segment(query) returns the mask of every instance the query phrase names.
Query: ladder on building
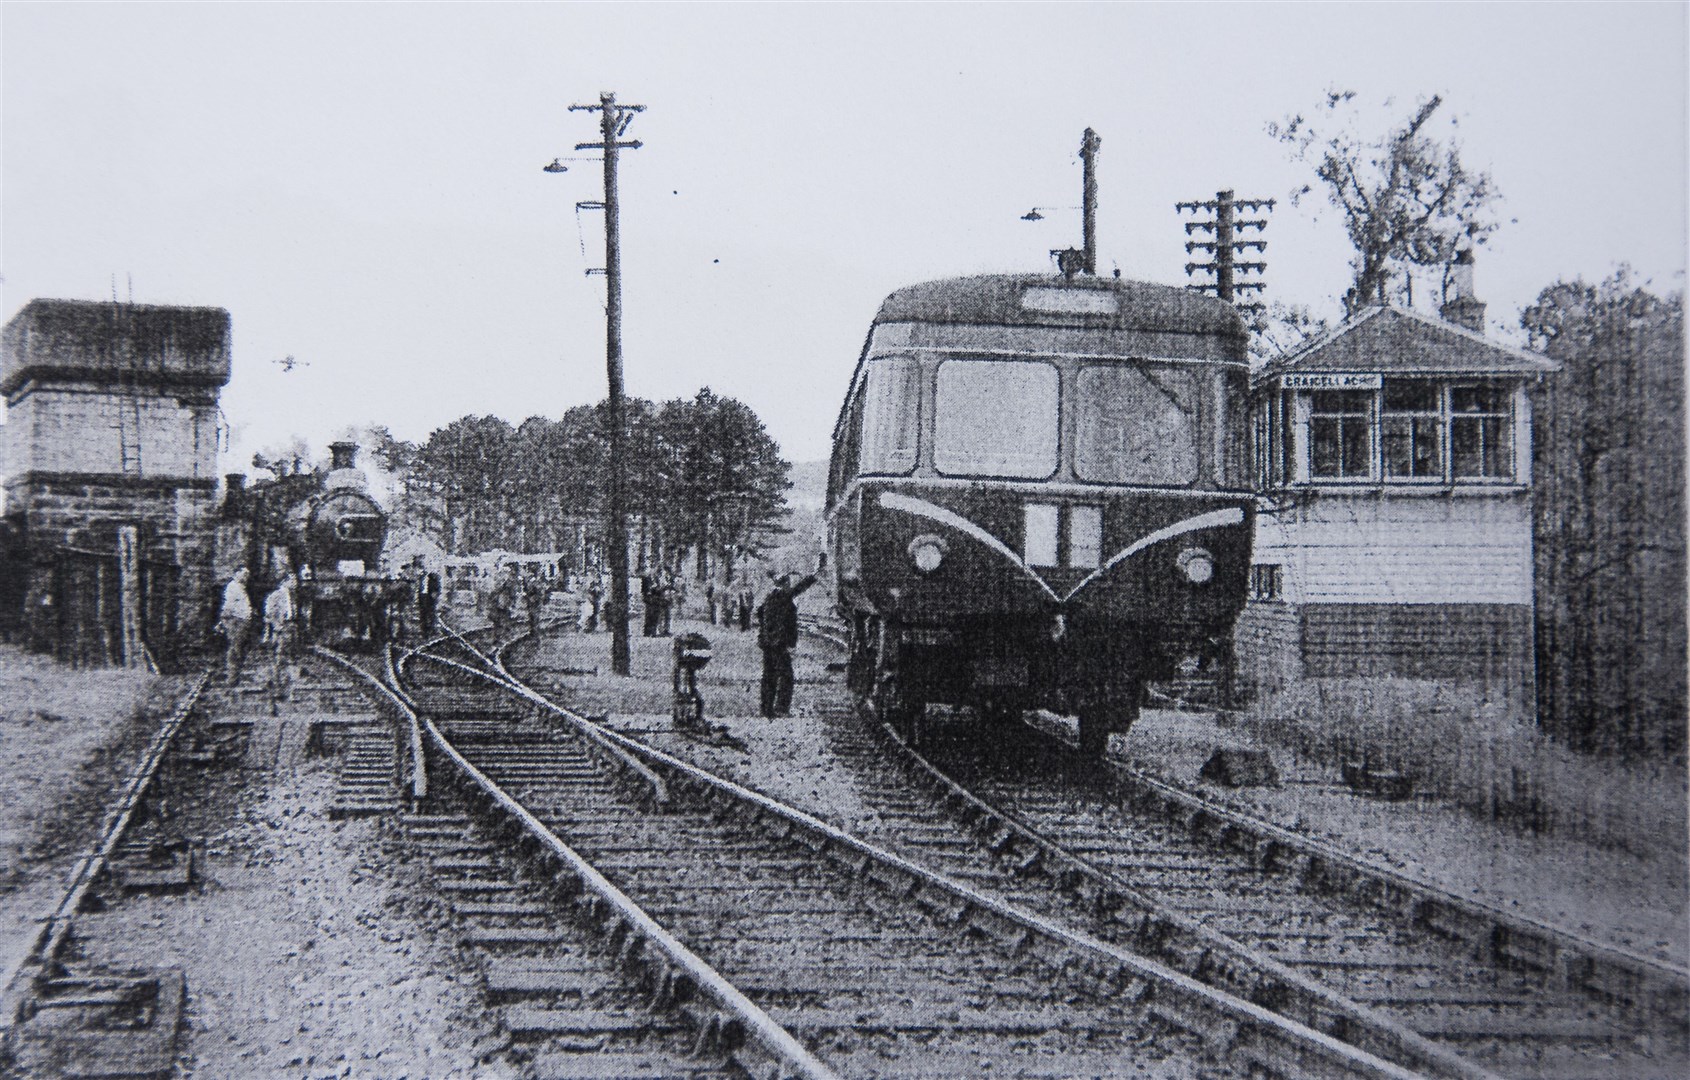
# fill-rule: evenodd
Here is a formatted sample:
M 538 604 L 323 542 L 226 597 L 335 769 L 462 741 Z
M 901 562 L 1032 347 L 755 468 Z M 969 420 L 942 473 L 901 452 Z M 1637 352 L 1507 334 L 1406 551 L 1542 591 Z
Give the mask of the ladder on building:
M 114 337 L 123 353 L 118 359 L 118 377 L 117 426 L 119 442 L 121 474 L 127 477 L 140 477 L 143 471 L 142 450 L 142 405 L 138 379 L 140 361 L 130 344 L 128 335 L 116 333 Z M 120 328 L 123 314 L 114 297 L 113 311 L 114 331 Z

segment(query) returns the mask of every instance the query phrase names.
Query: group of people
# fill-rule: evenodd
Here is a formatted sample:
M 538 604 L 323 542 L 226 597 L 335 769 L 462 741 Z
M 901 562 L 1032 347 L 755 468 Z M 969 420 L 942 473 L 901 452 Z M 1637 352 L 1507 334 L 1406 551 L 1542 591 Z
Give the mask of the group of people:
M 529 567 L 526 572 L 520 572 L 513 566 L 503 573 L 488 598 L 488 616 L 495 629 L 495 636 L 503 640 L 524 617 L 530 633 L 538 633 L 541 614 L 551 588 L 538 567 Z
M 283 574 L 276 585 L 266 594 L 262 607 L 263 619 L 261 639 L 268 652 L 271 669 L 269 686 L 272 696 L 272 713 L 277 711 L 277 701 L 287 699 L 291 683 L 288 662 L 296 644 L 299 607 L 296 601 L 296 583 L 292 574 Z M 217 626 L 225 641 L 224 669 L 227 685 L 235 686 L 248 645 L 254 609 L 249 589 L 250 571 L 242 566 L 224 587 Z
M 643 637 L 671 636 L 674 609 L 685 597 L 681 586 L 673 572 L 660 573 L 648 570 L 640 573 L 640 584 L 643 613 Z
M 758 645 L 763 658 L 759 710 L 765 718 L 789 716 L 794 681 L 792 655 L 800 636 L 795 599 L 814 584 L 827 562 L 822 553 L 813 572 L 801 578 L 789 573 L 779 575 L 761 603 L 754 606 L 750 588 L 719 592 L 711 584 L 705 594 L 712 624 L 722 611 L 728 624 L 747 631 L 754 616 L 758 626 Z M 297 583 L 291 574 L 284 574 L 262 600 L 262 638 L 270 661 L 272 704 L 287 697 L 289 688 L 288 660 L 296 646 L 300 613 L 296 595 Z M 489 613 L 500 637 L 505 637 L 523 612 L 530 630 L 536 632 L 549 588 L 538 572 L 519 574 L 513 570 L 503 575 L 489 597 Z M 250 572 L 243 566 L 224 587 L 217 627 L 225 640 L 224 672 L 229 685 L 235 685 L 246 650 L 255 610 L 249 588 Z M 641 594 L 644 605 L 644 637 L 670 635 L 674 608 L 684 595 L 674 575 L 641 574 Z M 435 635 L 442 584 L 437 573 L 422 571 L 417 578 L 416 597 L 419 628 L 425 638 Z M 598 575 L 590 575 L 582 591 L 578 628 L 585 633 L 598 630 L 605 591 Z M 717 603 L 726 594 L 726 605 Z

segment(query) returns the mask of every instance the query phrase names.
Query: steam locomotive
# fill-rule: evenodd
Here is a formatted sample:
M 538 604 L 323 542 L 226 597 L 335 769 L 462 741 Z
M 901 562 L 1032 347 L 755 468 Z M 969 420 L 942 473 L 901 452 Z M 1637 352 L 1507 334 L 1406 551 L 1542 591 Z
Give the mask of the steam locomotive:
M 1231 632 L 1246 595 L 1253 508 L 1246 471 L 1246 330 L 1232 305 L 1178 288 L 1114 279 L 1007 274 L 944 280 L 902 288 L 887 298 L 873 322 L 835 428 L 827 497 L 829 537 L 837 570 L 837 608 L 850 627 L 849 679 L 889 723 L 916 737 L 926 703 L 971 705 L 989 722 L 1038 706 L 1078 715 L 1081 746 L 1100 754 L 1110 731 L 1125 731 L 1136 720 L 1147 683 L 1178 677 L 1226 679 L 1231 663 Z
M 268 589 L 286 573 L 299 582 L 296 597 L 300 632 L 303 639 L 335 648 L 358 650 L 378 648 L 396 635 L 400 616 L 413 596 L 412 583 L 379 573 L 379 560 L 388 532 L 388 515 L 369 492 L 366 476 L 356 465 L 357 443 L 331 443 L 331 468 L 319 489 L 310 474 L 285 478 L 257 488 L 248 502 L 251 532 L 249 559 L 255 582 Z

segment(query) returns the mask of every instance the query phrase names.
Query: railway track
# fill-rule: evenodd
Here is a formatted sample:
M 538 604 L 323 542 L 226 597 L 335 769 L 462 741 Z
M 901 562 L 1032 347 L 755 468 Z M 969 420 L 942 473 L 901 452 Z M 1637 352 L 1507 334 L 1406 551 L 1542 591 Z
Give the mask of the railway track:
M 916 754 L 887 727 L 876 731 L 878 746 L 866 746 L 868 726 L 836 707 L 827 712 L 841 756 L 860 761 L 858 788 L 885 805 L 889 831 L 922 837 L 931 831 L 926 806 L 909 806 L 904 783 L 888 785 L 883 746 L 897 745 L 904 756 L 897 773 L 923 779 L 933 805 L 943 804 L 968 835 L 1029 877 L 1053 880 L 1068 894 L 1068 904 L 1102 934 L 1340 1037 L 1393 1056 L 1377 1033 L 1397 1032 L 1396 1047 L 1415 1053 L 1414 1068 L 1522 1077 L 1653 1077 L 1685 1074 L 1685 973 L 1450 896 L 1112 763 L 1100 768 L 1058 740 L 1017 725 L 987 747 L 969 729 L 948 740 L 941 730 Z M 811 633 L 838 642 L 825 627 L 811 623 Z M 936 846 L 940 860 L 958 857 Z
M 209 668 L 195 679 L 151 739 L 108 810 L 88 852 L 77 862 L 55 909 L 44 920 L 29 948 L 0 980 L 0 1063 L 34 1073 L 108 1061 L 121 1056 L 140 1063 L 169 1064 L 175 1053 L 177 1023 L 186 987 L 179 971 L 84 971 L 71 966 L 78 917 L 111 875 L 142 818 L 156 780 L 212 677 Z
M 445 758 L 511 815 L 524 815 L 527 844 L 594 868 L 626 909 L 611 922 L 630 929 L 647 919 L 681 949 L 628 944 L 641 934 L 624 928 L 621 949 L 669 957 L 641 976 L 657 1001 L 679 954 L 700 965 L 688 981 L 721 983 L 711 1011 L 683 1020 L 702 1044 L 751 1058 L 734 1060 L 751 1071 L 890 1076 L 944 1075 L 1111 1076 L 1136 1071 L 1153 1075 L 1407 1075 L 1407 1071 L 1094 938 L 1068 930 L 857 840 L 808 816 L 593 725 L 518 685 L 459 660 L 417 653 L 399 665 L 437 765 L 431 786 L 443 784 Z M 811 1056 L 814 1064 L 783 1056 L 782 1044 Z

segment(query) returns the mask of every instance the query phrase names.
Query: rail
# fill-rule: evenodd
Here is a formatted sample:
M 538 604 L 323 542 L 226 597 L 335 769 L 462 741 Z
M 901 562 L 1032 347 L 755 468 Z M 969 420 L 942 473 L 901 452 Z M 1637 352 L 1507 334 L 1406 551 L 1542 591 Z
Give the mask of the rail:
M 103 820 L 100 832 L 90 851 L 78 861 L 61 901 L 44 922 L 29 950 L 19 957 L 0 984 L 0 1001 L 4 1002 L 0 1023 L 8 1029 L 16 1023 L 24 975 L 30 968 L 43 969 L 56 962 L 73 928 L 75 917 L 90 890 L 106 868 L 172 743 L 209 683 L 214 669 L 208 667 L 187 691 L 153 737 L 119 799 Z
M 499 660 L 486 660 L 493 676 L 457 661 L 423 652 L 414 652 L 405 661 L 420 659 L 482 679 L 489 679 L 532 704 L 561 716 L 572 726 L 577 733 L 599 752 L 638 776 L 650 790 L 652 801 L 659 807 L 666 806 L 670 799 L 669 785 L 655 772 L 612 740 L 606 737 L 609 733 L 602 727 L 562 709 L 510 676 Z
M 421 732 L 415 714 L 401 697 L 381 681 L 343 655 L 319 645 L 313 645 L 312 650 L 315 655 L 328 660 L 350 672 L 379 694 L 398 715 L 399 723 L 396 729 L 395 741 L 405 738 L 408 754 L 400 754 L 400 760 L 408 759 L 410 763 L 409 787 L 413 804 L 420 803 L 428 797 L 429 785 Z M 391 651 L 385 654 L 384 662 L 390 672 L 392 667 Z
M 1466 940 L 1484 944 L 1498 954 L 1554 973 L 1567 985 L 1621 1000 L 1636 999 L 1657 1016 L 1679 1024 L 1690 997 L 1690 969 L 1590 939 L 1574 932 L 1460 896 L 1360 858 L 1333 845 L 1301 835 L 1208 800 L 1197 794 L 1111 759 L 1107 765 L 1130 784 L 1164 801 L 1177 804 L 1194 820 L 1206 817 L 1230 832 L 1235 845 L 1247 837 L 1265 855 L 1275 846 L 1310 859 L 1309 868 L 1330 878 L 1344 877 L 1373 891 L 1374 900 L 1388 895 L 1407 907 L 1413 920 Z M 916 754 L 925 768 L 978 806 L 1004 819 L 1044 851 L 1054 847 L 1030 829 L 976 799 Z M 801 619 L 807 632 L 844 648 L 839 629 L 821 617 Z
M 420 721 L 430 740 L 482 794 L 514 821 L 567 869 L 574 879 L 609 904 L 622 924 L 655 947 L 719 1008 L 737 1019 L 749 1037 L 798 1077 L 831 1080 L 836 1074 L 804 1048 L 795 1038 L 703 960 L 661 926 L 538 819 L 460 754 L 430 720 Z
M 985 896 L 964 884 L 859 839 L 815 817 L 596 724 L 533 691 L 502 667 L 494 673 L 478 673 L 577 725 L 592 725 L 635 757 L 656 764 L 688 786 L 752 807 L 755 814 L 778 820 L 782 835 L 805 834 L 808 847 L 860 876 L 866 874 L 893 893 L 906 896 L 927 893 L 951 912 L 954 921 L 1021 948 L 1036 942 L 1054 943 L 1087 970 L 1104 973 L 1117 984 L 1146 990 L 1146 1006 L 1183 1027 L 1197 1031 L 1283 1076 L 1299 1076 L 1344 1073 L 1396 1078 L 1422 1075 L 1297 1021 L 1200 982 L 1152 960 Z M 1464 1067 L 1455 1076 L 1485 1075 Z
M 1123 779 L 1147 795 L 1181 807 L 1195 826 L 1211 825 L 1229 831 L 1233 844 L 1250 843 L 1268 857 L 1275 846 L 1307 858 L 1310 874 L 1331 884 L 1369 893 L 1374 900 L 1390 900 L 1406 910 L 1414 921 L 1467 941 L 1485 945 L 1499 955 L 1554 973 L 1568 986 L 1620 1000 L 1637 1000 L 1658 1016 L 1680 1025 L 1690 994 L 1690 969 L 1588 939 L 1571 931 L 1483 904 L 1367 861 L 1337 847 L 1212 802 L 1194 793 L 1113 760 L 1106 763 Z

